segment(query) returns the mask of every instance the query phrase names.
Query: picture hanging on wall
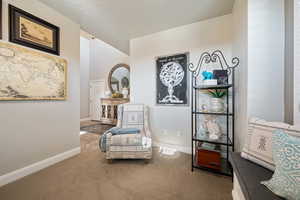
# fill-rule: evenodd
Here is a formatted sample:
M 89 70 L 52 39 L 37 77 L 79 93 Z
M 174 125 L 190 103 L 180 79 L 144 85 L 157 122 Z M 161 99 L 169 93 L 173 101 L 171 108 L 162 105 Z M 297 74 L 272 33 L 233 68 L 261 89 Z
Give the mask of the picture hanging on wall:
M 36 51 L 9 43 L 1 42 L 0 43 L 0 101 L 14 101 L 49 100 L 67 100 L 67 61 L 61 58 Z
M 35 16 L 11 5 L 9 5 L 9 17 L 10 21 L 9 24 L 10 28 L 9 41 L 15 43 L 28 47 L 33 48 L 50 53 L 57 55 L 60 55 L 60 29 L 56 26 L 47 22 L 42 19 Z
M 188 73 L 187 73 L 189 53 L 182 53 L 184 54 L 179 54 L 168 56 L 162 57 L 158 57 L 156 61 L 156 105 L 188 105 Z

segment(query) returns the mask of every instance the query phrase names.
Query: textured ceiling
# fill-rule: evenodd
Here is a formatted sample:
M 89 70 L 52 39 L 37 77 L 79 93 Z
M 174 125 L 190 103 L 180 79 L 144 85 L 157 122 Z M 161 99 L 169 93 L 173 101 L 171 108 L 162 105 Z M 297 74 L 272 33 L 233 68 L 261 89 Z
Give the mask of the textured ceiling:
M 179 26 L 231 13 L 234 1 L 235 0 L 39 0 L 48 5 L 74 21 L 80 24 L 82 29 L 92 34 L 96 37 L 108 43 L 126 53 L 129 53 L 129 40 L 133 38 L 157 32 Z

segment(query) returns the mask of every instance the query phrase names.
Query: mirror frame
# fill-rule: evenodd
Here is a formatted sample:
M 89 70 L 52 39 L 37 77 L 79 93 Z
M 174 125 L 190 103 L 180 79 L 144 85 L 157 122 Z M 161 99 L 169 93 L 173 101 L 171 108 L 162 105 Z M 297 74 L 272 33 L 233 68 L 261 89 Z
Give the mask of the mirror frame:
M 118 68 L 125 67 L 130 73 L 130 66 L 128 64 L 122 63 L 120 63 L 116 65 L 110 70 L 108 77 L 108 87 L 112 94 L 113 94 L 113 89 L 111 85 L 111 80 L 114 70 L 115 72 Z M 128 91 L 129 93 L 130 95 L 130 86 Z M 130 84 L 130 79 L 129 81 L 129 86 Z

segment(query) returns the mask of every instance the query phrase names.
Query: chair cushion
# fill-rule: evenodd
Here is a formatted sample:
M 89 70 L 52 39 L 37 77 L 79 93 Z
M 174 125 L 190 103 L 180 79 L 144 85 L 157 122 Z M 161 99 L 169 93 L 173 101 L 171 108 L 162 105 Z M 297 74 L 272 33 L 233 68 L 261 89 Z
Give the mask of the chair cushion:
M 139 134 L 131 134 L 113 135 L 111 138 L 111 146 L 142 146 L 143 142 L 142 137 L 143 139 L 143 134 L 141 133 Z
M 262 166 L 274 171 L 275 167 L 272 152 L 272 141 L 273 131 L 280 129 L 285 130 L 288 134 L 300 137 L 300 129 L 285 123 L 279 122 L 267 122 L 267 121 L 255 118 L 252 118 L 249 122 L 248 133 L 243 151 L 241 155 L 242 157 Z
M 283 200 L 283 198 L 279 197 L 274 194 L 263 185 L 261 183 L 262 181 L 269 180 L 272 176 L 273 172 L 261 166 L 242 158 L 240 154 L 241 153 L 232 153 L 231 151 L 230 156 L 230 161 L 232 165 L 235 174 L 240 184 L 243 193 L 246 199 L 247 200 Z
M 110 149 L 108 149 L 112 152 L 138 152 L 149 151 L 149 148 L 146 148 L 142 146 L 123 146 L 113 145 L 115 146 L 110 146 Z
M 276 194 L 289 200 L 300 200 L 300 138 L 293 137 L 288 135 L 282 131 L 279 130 L 274 133 L 273 140 L 273 155 L 276 166 L 275 171 L 271 180 L 262 182 L 263 184 Z

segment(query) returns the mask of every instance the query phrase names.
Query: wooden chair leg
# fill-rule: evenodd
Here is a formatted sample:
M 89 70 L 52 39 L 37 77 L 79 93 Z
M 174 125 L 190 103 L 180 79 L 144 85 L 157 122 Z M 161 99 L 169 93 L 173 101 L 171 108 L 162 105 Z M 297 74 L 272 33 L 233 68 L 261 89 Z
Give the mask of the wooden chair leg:
M 144 164 L 149 164 L 150 163 L 150 159 L 144 159 Z

